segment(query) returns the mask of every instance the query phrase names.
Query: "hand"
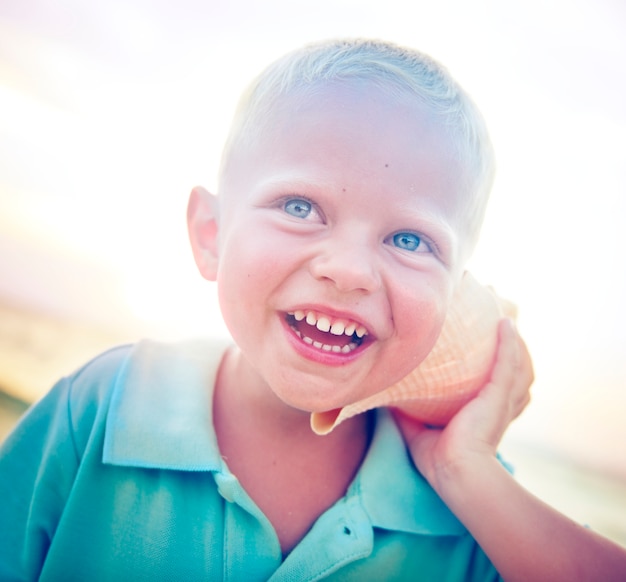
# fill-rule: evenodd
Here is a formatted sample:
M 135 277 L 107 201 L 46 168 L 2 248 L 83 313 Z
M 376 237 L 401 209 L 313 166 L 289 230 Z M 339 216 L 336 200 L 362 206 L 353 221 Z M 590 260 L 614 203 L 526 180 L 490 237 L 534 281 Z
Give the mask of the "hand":
M 483 387 L 476 397 L 466 404 L 452 419 L 445 428 L 430 428 L 405 415 L 399 410 L 394 411 L 396 421 L 402 432 L 416 466 L 436 490 L 442 471 L 449 473 L 452 468 L 465 467 L 477 460 L 477 456 L 494 456 L 498 445 L 510 422 L 518 416 L 530 401 L 529 389 L 534 378 L 531 360 L 525 344 L 515 329 L 511 320 L 505 319 L 499 323 L 498 333 L 499 337 L 497 354 L 489 382 Z

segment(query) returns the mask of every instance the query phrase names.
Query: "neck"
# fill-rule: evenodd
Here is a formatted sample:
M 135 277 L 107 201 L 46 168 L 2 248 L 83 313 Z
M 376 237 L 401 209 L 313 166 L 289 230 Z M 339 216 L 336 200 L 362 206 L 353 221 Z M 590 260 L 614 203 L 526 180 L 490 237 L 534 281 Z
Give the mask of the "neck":
M 294 409 L 279 401 L 270 389 L 245 370 L 237 350 L 226 356 L 218 375 L 214 399 L 214 422 L 220 450 L 232 472 L 273 525 L 284 553 L 288 553 L 306 533 L 318 517 L 344 495 L 362 462 L 368 447 L 370 429 L 367 415 L 359 415 L 347 420 L 327 436 L 316 435 L 310 427 L 310 413 Z
M 310 425 L 310 412 L 294 408 L 281 401 L 266 384 L 249 366 L 237 348 L 231 348 L 225 356 L 218 374 L 214 398 L 214 422 L 219 433 L 230 434 L 234 431 L 247 435 L 251 442 L 260 437 L 279 439 L 287 437 L 284 442 L 290 450 L 297 450 L 303 446 L 322 451 L 340 451 L 360 449 L 361 453 L 365 451 L 369 442 L 370 427 L 367 415 L 358 415 L 343 422 L 328 435 L 320 436 L 314 433 Z

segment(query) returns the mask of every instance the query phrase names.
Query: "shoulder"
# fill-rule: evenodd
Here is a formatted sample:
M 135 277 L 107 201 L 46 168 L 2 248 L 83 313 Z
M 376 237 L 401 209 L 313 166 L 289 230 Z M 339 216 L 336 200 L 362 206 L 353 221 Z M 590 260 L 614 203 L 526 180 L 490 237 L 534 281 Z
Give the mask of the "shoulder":
M 118 375 L 133 348 L 130 344 L 112 348 L 89 361 L 74 372 L 59 379 L 46 394 L 29 408 L 5 442 L 4 451 L 30 442 L 29 447 L 33 448 L 36 441 L 57 439 L 68 444 L 73 442 L 73 435 L 81 429 L 80 424 L 92 425 L 99 409 L 106 406 Z M 78 419 L 87 419 L 81 424 Z
M 70 408 L 73 412 L 80 410 L 84 413 L 95 410 L 98 406 L 108 401 L 115 386 L 123 376 L 134 351 L 138 349 L 136 345 L 129 344 L 114 347 L 98 355 L 86 363 L 71 374 L 62 378 L 59 384 L 66 384 Z
M 44 440 L 72 445 L 78 458 L 82 457 L 88 442 L 94 433 L 104 429 L 112 409 L 114 417 L 120 410 L 139 415 L 149 424 L 149 407 L 171 408 L 172 402 L 190 391 L 200 391 L 199 386 L 211 384 L 211 378 L 215 373 L 227 344 L 223 341 L 199 340 L 169 343 L 143 340 L 136 343 L 116 346 L 96 356 L 71 373 L 63 377 L 37 402 L 29 409 L 6 440 L 3 449 L 34 440 Z

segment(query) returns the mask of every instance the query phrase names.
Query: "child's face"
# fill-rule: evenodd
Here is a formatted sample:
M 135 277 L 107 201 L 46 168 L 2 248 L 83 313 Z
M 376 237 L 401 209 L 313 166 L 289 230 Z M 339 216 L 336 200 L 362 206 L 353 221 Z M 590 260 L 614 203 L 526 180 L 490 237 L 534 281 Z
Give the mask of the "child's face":
M 439 335 L 450 297 L 463 268 L 462 188 L 457 169 L 447 152 L 451 150 L 447 137 L 430 119 L 430 114 L 412 100 L 393 100 L 378 91 L 327 87 L 314 99 L 287 98 L 272 123 L 252 148 L 238 153 L 218 199 L 217 270 L 204 276 L 217 279 L 221 307 L 226 323 L 249 364 L 286 404 L 307 411 L 321 411 L 340 407 L 383 389 L 406 375 L 428 354 Z M 356 329 L 363 337 L 345 334 Z

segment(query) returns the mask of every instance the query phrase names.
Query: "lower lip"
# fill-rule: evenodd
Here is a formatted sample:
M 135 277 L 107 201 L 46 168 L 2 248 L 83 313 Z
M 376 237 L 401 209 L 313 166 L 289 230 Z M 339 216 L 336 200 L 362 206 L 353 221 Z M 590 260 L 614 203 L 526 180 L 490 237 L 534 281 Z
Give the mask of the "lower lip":
M 344 366 L 352 362 L 359 357 L 367 347 L 368 344 L 364 343 L 359 346 L 347 354 L 341 353 L 323 351 L 308 344 L 301 340 L 294 332 L 287 322 L 283 318 L 282 322 L 286 333 L 287 339 L 300 356 L 314 362 L 329 366 Z

